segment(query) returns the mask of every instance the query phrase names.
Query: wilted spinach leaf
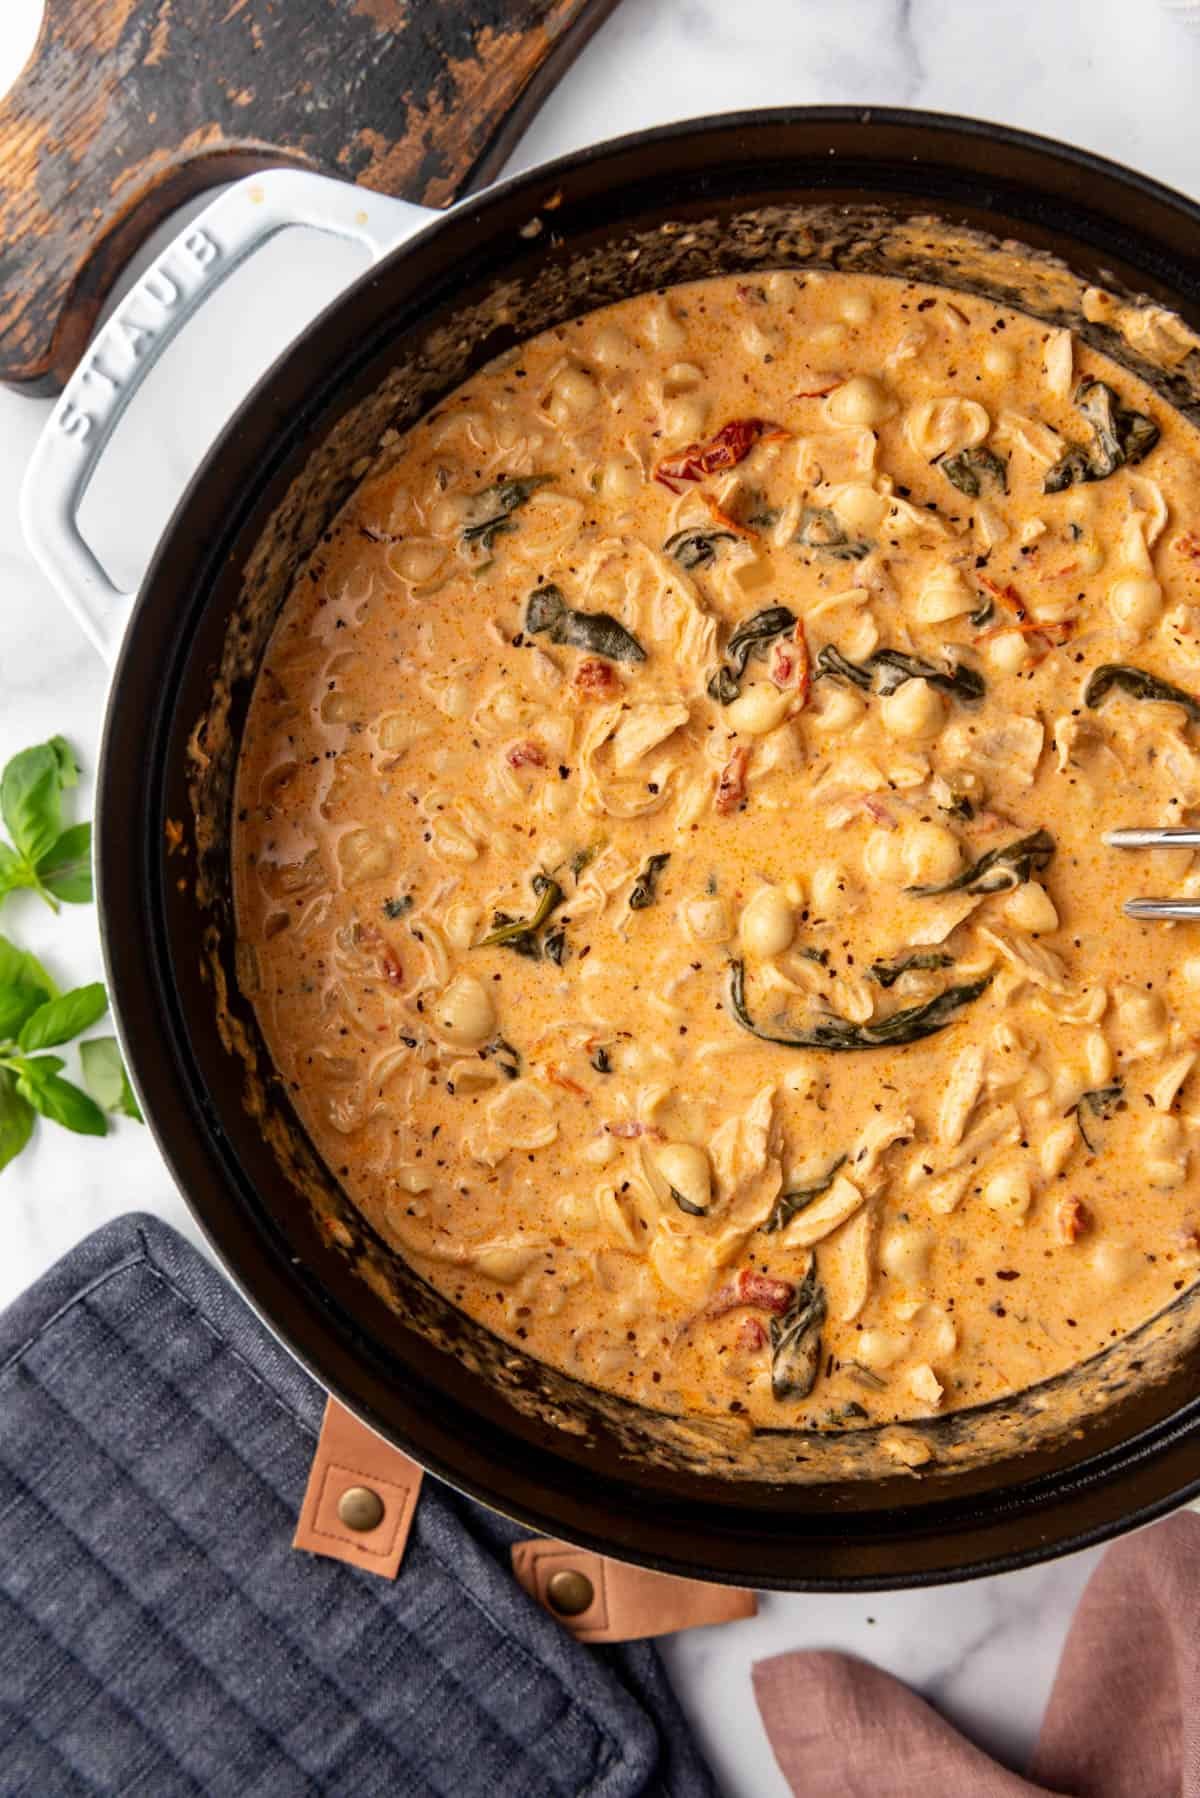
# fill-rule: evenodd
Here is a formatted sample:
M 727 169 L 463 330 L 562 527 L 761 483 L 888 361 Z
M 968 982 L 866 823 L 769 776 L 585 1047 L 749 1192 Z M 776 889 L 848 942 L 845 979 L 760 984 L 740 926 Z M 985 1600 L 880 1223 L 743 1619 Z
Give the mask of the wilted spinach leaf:
M 474 508 L 484 514 L 477 522 L 463 526 L 462 537 L 465 544 L 476 546 L 490 555 L 498 535 L 510 532 L 515 528 L 511 515 L 526 504 L 534 492 L 550 478 L 542 474 L 521 478 L 501 478 L 490 487 L 473 496 Z
M 865 692 L 873 689 L 885 696 L 894 692 L 909 680 L 919 678 L 966 704 L 974 703 L 984 696 L 987 687 L 981 675 L 963 663 L 955 663 L 949 669 L 941 668 L 919 657 L 888 648 L 875 651 L 861 664 L 854 663 L 832 645 L 825 645 L 817 655 L 815 678 L 846 679 Z
M 836 1159 L 824 1175 L 811 1186 L 781 1192 L 761 1230 L 764 1234 L 773 1234 L 781 1230 L 796 1216 L 829 1190 L 848 1157 L 844 1154 Z
M 655 890 L 658 877 L 671 858 L 670 852 L 659 852 L 649 857 L 644 868 L 634 884 L 629 897 L 629 908 L 636 910 L 645 909 L 653 904 L 656 896 Z
M 1121 467 L 1138 463 L 1156 446 L 1161 434 L 1158 426 L 1147 416 L 1124 406 L 1115 390 L 1104 382 L 1086 376 L 1075 389 L 1074 402 L 1091 428 L 1093 435 L 1091 448 L 1073 444 L 1046 473 L 1043 484 L 1044 493 L 1057 493 L 1074 484 L 1098 481 L 1106 478 Z
M 552 643 L 573 647 L 611 660 L 633 662 L 646 661 L 646 652 L 637 639 L 616 620 L 606 613 L 586 613 L 568 607 L 559 587 L 549 584 L 533 590 L 527 601 L 525 628 L 530 635 L 546 634 Z
M 995 491 L 1002 494 L 1007 493 L 1007 460 L 986 448 L 980 446 L 966 448 L 954 455 L 943 458 L 938 465 L 952 484 L 967 497 L 978 498 L 985 491 Z
M 1100 1144 L 1090 1136 L 1085 1119 L 1085 1113 L 1095 1120 L 1108 1121 L 1123 1102 L 1124 1086 L 1118 1082 L 1102 1088 L 1089 1090 L 1081 1095 L 1075 1108 L 1076 1119 L 1080 1134 L 1089 1152 L 1095 1154 L 1100 1153 Z
M 890 962 L 879 960 L 874 961 L 869 968 L 867 977 L 885 989 L 890 989 L 906 972 L 939 970 L 953 966 L 953 958 L 946 953 L 935 951 L 913 951 Z
M 1106 664 L 1096 668 L 1087 681 L 1083 695 L 1084 704 L 1090 708 L 1098 708 L 1110 692 L 1118 689 L 1139 700 L 1163 701 L 1180 706 L 1193 723 L 1200 722 L 1200 699 L 1146 671 L 1130 665 Z
M 836 560 L 861 560 L 870 553 L 874 545 L 865 539 L 851 539 L 831 508 L 825 507 L 807 507 L 802 514 L 795 541 L 826 558 Z
M 686 571 L 710 565 L 716 558 L 718 545 L 724 542 L 736 542 L 736 533 L 726 530 L 709 530 L 695 529 L 676 532 L 666 540 L 663 546 L 664 552 L 673 556 Z
M 776 1400 L 799 1399 L 808 1396 L 816 1382 L 821 1363 L 821 1329 L 827 1313 L 827 1303 L 813 1256 L 807 1273 L 797 1289 L 789 1310 L 781 1316 L 772 1316 L 770 1324 L 772 1393 Z
M 785 606 L 773 606 L 759 611 L 738 625 L 731 636 L 726 649 L 726 660 L 709 679 L 707 690 L 710 697 L 720 705 L 728 705 L 737 697 L 751 652 L 765 648 L 771 642 L 795 628 L 796 616 Z
M 840 1052 L 906 1046 L 945 1029 L 959 1011 L 979 998 L 992 983 L 990 974 L 974 982 L 949 988 L 923 1004 L 899 1010 L 887 1018 L 866 1023 L 856 1023 L 833 1014 L 817 1017 L 807 1029 L 785 1033 L 775 1033 L 757 1025 L 747 1010 L 744 987 L 744 964 L 739 960 L 732 961 L 729 992 L 730 1009 L 739 1025 L 760 1040 L 781 1046 Z
M 492 929 L 475 947 L 503 946 L 530 959 L 540 959 L 544 949 L 538 934 L 556 908 L 563 903 L 565 897 L 562 887 L 551 877 L 539 872 L 532 877 L 531 886 L 540 903 L 529 918 L 514 918 L 503 912 L 494 912 Z M 552 958 L 560 962 L 565 950 L 565 942 Z
M 984 894 L 1010 890 L 1026 882 L 1048 865 L 1055 851 L 1054 838 L 1043 828 L 1013 842 L 990 851 L 945 883 L 910 886 L 904 890 L 917 896 L 939 896 L 957 891 Z

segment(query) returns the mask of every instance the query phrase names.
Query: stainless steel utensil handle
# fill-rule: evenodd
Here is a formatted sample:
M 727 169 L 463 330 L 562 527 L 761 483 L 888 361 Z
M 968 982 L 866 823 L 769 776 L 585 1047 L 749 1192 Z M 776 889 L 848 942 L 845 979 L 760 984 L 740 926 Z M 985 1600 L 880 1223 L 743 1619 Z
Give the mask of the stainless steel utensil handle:
M 1127 917 L 1146 921 L 1179 920 L 1200 921 L 1200 900 L 1170 900 L 1150 898 L 1135 898 L 1125 902 L 1123 909 Z
M 179 233 L 128 293 L 96 337 L 57 402 L 35 448 L 22 487 L 19 513 L 30 552 L 106 662 L 115 661 L 134 595 L 115 586 L 78 530 L 79 505 L 123 414 L 165 348 L 228 275 L 282 229 L 303 225 L 362 244 L 374 261 L 441 215 L 424 208 L 310 173 L 280 169 L 250 177 L 231 186 Z
M 1200 828 L 1176 827 L 1134 828 L 1114 830 L 1105 834 L 1103 840 L 1107 846 L 1122 848 L 1175 847 L 1200 847 Z

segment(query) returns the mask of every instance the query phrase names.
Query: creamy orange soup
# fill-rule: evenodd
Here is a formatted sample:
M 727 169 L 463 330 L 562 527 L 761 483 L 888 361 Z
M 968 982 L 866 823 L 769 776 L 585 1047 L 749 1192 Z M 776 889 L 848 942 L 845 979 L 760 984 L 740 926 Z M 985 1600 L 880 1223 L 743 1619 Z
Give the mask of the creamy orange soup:
M 1129 857 L 1103 843 L 1105 829 L 1200 817 L 1200 533 L 1200 460 L 1193 430 L 1144 386 L 1063 332 L 965 295 L 881 278 L 779 273 L 649 293 L 547 332 L 486 368 L 396 443 L 368 476 L 284 607 L 255 690 L 239 773 L 236 850 L 241 961 L 267 1044 L 320 1153 L 378 1232 L 454 1303 L 536 1356 L 592 1383 L 672 1411 L 743 1412 L 760 1425 L 845 1427 L 947 1411 L 1010 1393 L 1091 1355 L 1173 1299 L 1197 1268 L 1200 945 L 1190 928 L 1138 924 L 1121 915 L 1128 895 L 1200 893 L 1188 851 Z

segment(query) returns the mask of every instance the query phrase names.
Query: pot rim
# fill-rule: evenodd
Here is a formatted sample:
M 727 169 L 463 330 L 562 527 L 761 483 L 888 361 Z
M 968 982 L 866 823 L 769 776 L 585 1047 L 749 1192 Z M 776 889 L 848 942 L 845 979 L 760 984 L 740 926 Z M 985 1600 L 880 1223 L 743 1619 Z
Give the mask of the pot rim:
M 166 526 L 130 616 L 110 691 L 97 772 L 97 896 L 105 961 L 117 1028 L 149 1125 L 192 1215 L 234 1286 L 287 1348 L 341 1402 L 450 1485 L 538 1530 L 664 1571 L 717 1581 L 744 1578 L 765 1589 L 869 1591 L 958 1581 L 1002 1572 L 1080 1550 L 1163 1515 L 1200 1492 L 1200 1465 L 1193 1446 L 1191 1473 L 1175 1472 L 1164 1487 L 1156 1470 L 1195 1441 L 1200 1406 L 1177 1412 L 1055 1478 L 1031 1482 L 1054 1490 L 1029 1499 L 1024 1483 L 980 1500 L 995 1531 L 1018 1513 L 1032 1522 L 1023 1544 L 956 1560 L 937 1556 L 911 1568 L 861 1574 L 779 1573 L 761 1565 L 740 1574 L 712 1560 L 630 1542 L 621 1531 L 598 1533 L 527 1497 L 504 1496 L 445 1449 L 399 1428 L 371 1394 L 376 1382 L 343 1344 L 335 1351 L 316 1311 L 285 1325 L 275 1295 L 281 1276 L 262 1242 L 248 1258 L 236 1228 L 195 1187 L 196 1144 L 179 1149 L 180 1110 L 192 1110 L 191 1130 L 208 1128 L 207 1178 L 220 1169 L 213 1152 L 232 1155 L 217 1115 L 201 1121 L 181 1070 L 162 1047 L 163 1004 L 143 1003 L 149 985 L 159 1001 L 171 958 L 160 919 L 153 965 L 146 945 L 132 946 L 121 904 L 139 831 L 129 827 L 121 760 L 128 766 L 124 695 L 129 687 L 145 686 L 145 636 L 157 613 L 159 642 L 173 635 L 160 624 L 179 537 L 191 529 L 190 510 L 221 456 L 251 420 L 271 410 L 271 398 L 313 338 L 368 284 L 382 281 L 420 245 L 471 226 L 499 206 L 627 154 L 692 143 L 696 138 L 824 125 L 913 133 L 930 145 L 908 158 L 916 168 L 936 163 L 936 146 L 957 134 L 1114 184 L 1181 219 L 1192 232 L 1200 223 L 1200 205 L 1160 182 L 1082 148 L 988 121 L 902 108 L 839 105 L 751 110 L 672 122 L 584 148 L 508 178 L 458 204 L 349 285 L 288 347 L 256 383 L 202 460 Z M 278 468 L 264 470 L 258 488 L 203 556 L 191 555 L 194 591 L 211 591 L 222 558 Z M 1145 1473 L 1147 1491 L 1127 1506 L 1093 1502 L 1137 1482 Z M 328 379 L 310 394 L 311 414 L 329 414 Z M 1080 1517 L 1062 1531 L 1058 1513 L 1074 1508 Z M 914 1534 L 925 1537 L 934 1527 L 935 1506 Z M 141 909 L 155 913 L 158 901 L 142 891 Z M 1004 214 L 1004 184 L 993 209 Z M 900 1560 L 910 1537 L 894 1542 Z

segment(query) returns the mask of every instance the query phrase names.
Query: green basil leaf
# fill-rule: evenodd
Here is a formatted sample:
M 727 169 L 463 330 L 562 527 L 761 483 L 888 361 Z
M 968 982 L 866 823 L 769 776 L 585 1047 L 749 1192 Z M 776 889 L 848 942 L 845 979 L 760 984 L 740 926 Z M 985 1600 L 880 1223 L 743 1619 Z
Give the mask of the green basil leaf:
M 20 1031 L 19 1046 L 25 1054 L 72 1040 L 98 1020 L 108 1008 L 107 993 L 102 983 L 93 983 L 70 991 L 44 1004 L 27 1018 Z
M 51 975 L 31 952 L 20 949 L 8 939 L 0 934 L 0 986 L 11 984 L 23 979 L 43 989 L 47 997 L 56 997 L 59 990 Z
M 4 841 L 0 839 L 0 900 L 9 892 L 35 884 L 36 875 L 24 858 L 14 850 Z
M 10 760 L 0 777 L 0 810 L 15 849 L 34 867 L 55 842 L 62 830 L 61 797 L 64 781 L 63 763 L 58 748 L 51 742 L 26 749 Z
M 37 876 L 43 886 L 57 898 L 67 903 L 90 903 L 93 898 L 91 859 L 91 823 L 85 822 L 66 828 L 38 864 Z
M 104 1113 L 93 1099 L 72 1083 L 62 1078 L 58 1070 L 65 1064 L 55 1056 L 44 1056 L 20 1062 L 17 1081 L 18 1093 L 42 1115 L 76 1133 L 101 1136 L 107 1134 L 108 1126 Z
M 90 1039 L 80 1044 L 80 1057 L 85 1084 L 92 1096 L 105 1111 L 118 1112 L 140 1122 L 144 1121 L 124 1067 L 118 1042 L 112 1037 Z
M 60 1071 L 67 1065 L 63 1058 L 53 1055 L 40 1055 L 35 1057 L 13 1056 L 12 1064 L 20 1079 L 35 1082 Z
M 58 764 L 60 784 L 64 791 L 77 785 L 79 777 L 79 767 L 69 743 L 60 734 L 49 739 L 47 746 L 55 755 Z
M 50 996 L 39 986 L 23 977 L 17 981 L 0 987 L 0 1040 L 15 1039 L 27 1020 L 47 1003 Z
M 33 1126 L 35 1113 L 19 1093 L 14 1076 L 8 1070 L 0 1070 L 0 1171 L 19 1154 L 28 1142 Z
M 0 935 L 0 1041 L 16 1037 L 27 1018 L 54 996 L 56 989 L 50 977 L 33 956 L 18 949 L 4 937 Z

